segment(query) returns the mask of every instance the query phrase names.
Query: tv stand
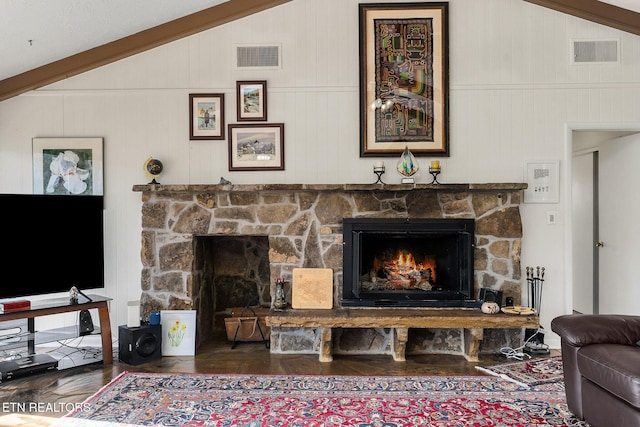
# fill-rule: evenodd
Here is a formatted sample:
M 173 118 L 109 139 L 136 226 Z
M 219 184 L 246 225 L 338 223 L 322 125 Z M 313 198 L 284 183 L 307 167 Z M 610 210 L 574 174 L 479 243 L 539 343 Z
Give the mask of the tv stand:
M 99 317 L 102 351 L 102 361 L 105 366 L 113 364 L 113 358 L 112 341 L 108 302 L 112 299 L 96 295 L 87 296 L 88 302 L 83 298 L 76 302 L 68 298 L 58 298 L 39 301 L 32 301 L 31 308 L 26 310 L 13 311 L 0 314 L 0 322 L 22 319 L 27 319 L 29 332 L 27 342 L 27 346 L 29 354 L 35 354 L 36 335 L 34 318 L 42 316 L 72 312 L 79 312 L 83 310 L 94 309 L 98 310 Z

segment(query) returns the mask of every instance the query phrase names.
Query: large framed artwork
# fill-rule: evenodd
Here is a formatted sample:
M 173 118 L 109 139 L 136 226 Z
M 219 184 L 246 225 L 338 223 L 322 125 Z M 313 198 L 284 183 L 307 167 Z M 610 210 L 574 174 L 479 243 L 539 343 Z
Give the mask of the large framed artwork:
M 228 151 L 229 157 L 229 171 L 251 171 L 284 170 L 284 124 L 229 124 L 229 147 Z
M 53 138 L 33 138 L 32 142 L 33 156 L 33 194 L 68 195 L 103 195 L 103 138 L 98 137 L 74 138 L 55 137 Z
M 360 46 L 360 156 L 399 156 L 407 146 L 414 155 L 449 156 L 448 119 L 448 2 L 428 3 L 375 3 L 359 5 Z
M 225 138 L 224 105 L 224 94 L 189 94 L 190 124 L 190 140 L 221 140 Z

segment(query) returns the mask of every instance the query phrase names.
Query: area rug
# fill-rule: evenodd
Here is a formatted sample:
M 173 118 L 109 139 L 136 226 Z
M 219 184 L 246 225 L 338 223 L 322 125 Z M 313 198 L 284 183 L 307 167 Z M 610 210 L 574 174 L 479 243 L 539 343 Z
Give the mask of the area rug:
M 479 426 L 585 426 L 566 409 L 563 384 L 546 384 L 530 389 L 492 376 L 323 376 L 238 375 L 133 373 L 125 372 L 81 405 L 78 409 L 59 420 L 59 426 L 151 426 L 328 426 L 388 427 L 413 426 L 456 427 Z
M 563 371 L 562 360 L 560 356 L 536 358 L 520 361 L 501 364 L 495 366 L 483 367 L 476 367 L 477 369 L 492 375 L 500 377 L 526 387 L 534 386 L 543 384 L 561 382 L 563 381 Z

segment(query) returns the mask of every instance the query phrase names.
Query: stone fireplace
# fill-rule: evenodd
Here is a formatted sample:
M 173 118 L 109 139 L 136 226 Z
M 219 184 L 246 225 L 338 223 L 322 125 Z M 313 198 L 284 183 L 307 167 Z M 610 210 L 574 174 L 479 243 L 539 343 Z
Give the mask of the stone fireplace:
M 143 317 L 155 310 L 197 309 L 197 344 L 211 337 L 214 328 L 222 327 L 216 320 L 216 315 L 251 301 L 269 306 L 275 290 L 273 284 L 278 277 L 285 277 L 287 297 L 291 302 L 291 278 L 293 268 L 332 268 L 333 274 L 335 307 L 342 306 L 343 280 L 343 218 L 411 219 L 473 219 L 475 227 L 473 259 L 472 295 L 476 298 L 480 288 L 500 290 L 519 304 L 521 300 L 521 278 L 520 257 L 522 229 L 519 207 L 525 183 L 495 184 L 410 184 L 388 185 L 366 184 L 329 185 L 280 184 L 266 185 L 135 185 L 132 190 L 142 193 L 142 280 L 141 310 Z M 389 345 L 388 330 L 346 329 L 334 334 L 335 353 L 384 353 Z M 412 330 L 406 353 L 437 352 L 460 353 L 461 332 L 454 330 Z M 311 329 L 272 329 L 271 352 L 316 352 L 319 344 L 317 333 Z M 491 351 L 520 340 L 521 331 L 485 331 L 482 350 Z

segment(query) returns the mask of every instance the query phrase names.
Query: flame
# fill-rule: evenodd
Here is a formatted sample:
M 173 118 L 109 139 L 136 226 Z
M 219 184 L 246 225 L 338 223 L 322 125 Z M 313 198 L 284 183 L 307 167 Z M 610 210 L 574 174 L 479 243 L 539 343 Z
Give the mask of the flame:
M 413 255 L 410 253 L 404 254 L 406 253 L 400 253 L 396 262 L 396 265 L 399 266 L 405 267 L 409 267 L 415 270 L 416 268 L 416 264 L 414 260 Z
M 422 264 L 421 269 L 422 270 L 432 269 L 431 270 L 431 275 L 432 281 L 436 281 L 437 277 L 436 276 L 436 261 L 434 257 L 427 257 Z
M 373 261 L 375 271 L 378 271 L 384 268 L 404 271 L 404 273 L 413 271 L 420 272 L 429 269 L 431 270 L 431 279 L 434 283 L 436 280 L 436 261 L 434 257 L 430 256 L 426 256 L 420 264 L 411 252 L 399 251 L 395 258 L 387 259 L 387 260 L 376 257 Z

